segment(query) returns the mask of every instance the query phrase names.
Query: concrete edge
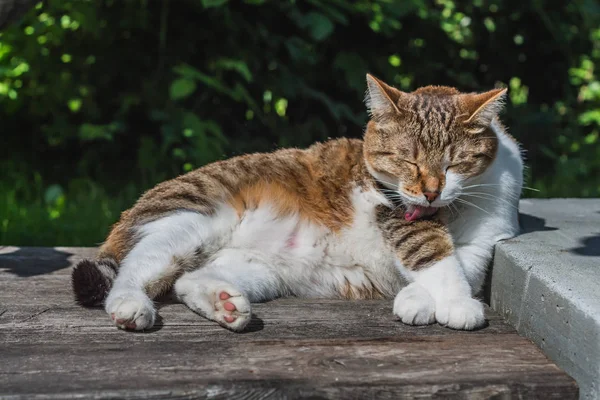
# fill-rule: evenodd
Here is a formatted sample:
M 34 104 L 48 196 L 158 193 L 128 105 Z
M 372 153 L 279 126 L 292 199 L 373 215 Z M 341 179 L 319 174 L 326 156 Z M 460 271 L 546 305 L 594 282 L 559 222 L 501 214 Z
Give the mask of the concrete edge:
M 580 399 L 591 400 L 600 399 L 600 323 L 594 319 L 560 290 L 552 286 L 537 269 L 511 254 L 511 246 L 509 242 L 501 242 L 496 247 L 491 274 L 490 293 L 490 306 L 506 319 L 522 335 L 533 341 L 547 356 L 576 380 L 580 388 Z

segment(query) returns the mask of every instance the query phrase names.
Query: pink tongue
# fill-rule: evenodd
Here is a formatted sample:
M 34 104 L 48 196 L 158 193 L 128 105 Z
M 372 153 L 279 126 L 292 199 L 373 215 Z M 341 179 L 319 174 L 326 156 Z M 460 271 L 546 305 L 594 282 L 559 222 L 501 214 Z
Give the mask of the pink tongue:
M 405 219 L 409 221 L 413 221 L 419 219 L 425 213 L 426 207 L 419 206 L 415 206 L 414 210 L 411 212 L 407 212 L 405 215 Z
M 413 221 L 418 219 L 424 217 L 432 215 L 436 213 L 437 209 L 433 207 L 416 206 L 415 205 L 413 210 L 405 212 L 405 219 L 408 221 Z

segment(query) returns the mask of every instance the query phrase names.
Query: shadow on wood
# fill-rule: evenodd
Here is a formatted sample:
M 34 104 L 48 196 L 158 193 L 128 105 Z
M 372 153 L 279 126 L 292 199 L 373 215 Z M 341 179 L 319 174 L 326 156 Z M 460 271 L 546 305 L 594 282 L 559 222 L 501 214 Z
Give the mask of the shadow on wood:
M 74 253 L 59 250 L 55 248 L 41 248 L 27 247 L 23 248 L 8 246 L 0 247 L 0 269 L 21 277 L 27 277 L 51 273 L 71 266 L 70 258 Z

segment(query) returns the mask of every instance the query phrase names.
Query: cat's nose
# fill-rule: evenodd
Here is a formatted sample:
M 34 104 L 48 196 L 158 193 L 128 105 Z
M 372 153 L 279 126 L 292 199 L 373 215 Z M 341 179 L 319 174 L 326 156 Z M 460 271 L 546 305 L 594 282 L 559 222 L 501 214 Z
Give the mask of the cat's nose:
M 430 191 L 426 192 L 423 192 L 423 193 L 427 200 L 430 204 L 439 196 L 439 192 L 435 192 Z

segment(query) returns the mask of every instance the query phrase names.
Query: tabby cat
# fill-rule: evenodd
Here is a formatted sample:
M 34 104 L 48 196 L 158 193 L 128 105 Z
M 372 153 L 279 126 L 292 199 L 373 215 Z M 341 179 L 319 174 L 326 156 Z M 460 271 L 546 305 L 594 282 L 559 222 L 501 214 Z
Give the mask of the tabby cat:
M 124 212 L 103 245 L 96 260 L 84 260 L 73 270 L 72 281 L 77 302 L 85 306 L 103 305 L 115 326 L 136 331 L 151 328 L 157 318 L 153 298 L 170 291 L 193 311 L 229 329 L 241 332 L 251 319 L 251 304 L 284 296 L 315 298 L 370 299 L 395 297 L 393 312 L 403 323 L 415 325 L 438 323 L 456 329 L 475 329 L 485 323 L 482 303 L 473 297 L 481 289 L 496 241 L 514 236 L 518 232 L 517 209 L 522 182 L 522 162 L 519 146 L 497 119 L 506 90 L 498 89 L 478 94 L 464 94 L 451 87 L 428 86 L 411 93 L 401 92 L 368 74 L 367 105 L 371 116 L 363 140 L 339 139 L 313 145 L 306 150 L 286 149 L 267 154 L 252 154 L 214 163 L 160 184 L 144 194 L 132 208 Z

